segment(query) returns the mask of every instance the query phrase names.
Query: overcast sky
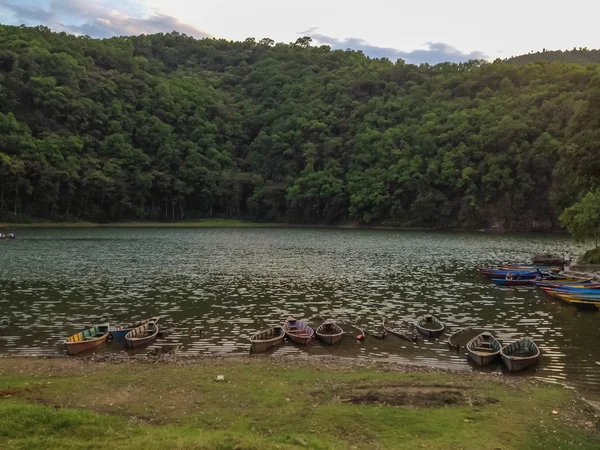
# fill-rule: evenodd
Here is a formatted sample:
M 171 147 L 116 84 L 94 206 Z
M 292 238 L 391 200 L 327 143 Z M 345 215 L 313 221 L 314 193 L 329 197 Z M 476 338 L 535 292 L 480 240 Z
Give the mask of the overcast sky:
M 544 49 L 571 49 L 575 47 L 600 48 L 600 38 L 596 22 L 600 8 L 593 0 L 572 0 L 565 2 L 554 0 L 505 0 L 499 3 L 476 0 L 431 0 L 427 1 L 377 0 L 305 0 L 299 1 L 277 0 L 0 0 L 0 22 L 6 24 L 46 25 L 55 30 L 98 37 L 176 31 L 199 37 L 211 36 L 233 40 L 268 37 L 280 42 L 292 42 L 302 35 L 311 36 L 317 44 L 326 44 L 334 48 L 363 50 L 367 55 L 374 57 L 402 58 L 411 63 L 452 61 L 457 62 L 475 58 L 502 58 Z

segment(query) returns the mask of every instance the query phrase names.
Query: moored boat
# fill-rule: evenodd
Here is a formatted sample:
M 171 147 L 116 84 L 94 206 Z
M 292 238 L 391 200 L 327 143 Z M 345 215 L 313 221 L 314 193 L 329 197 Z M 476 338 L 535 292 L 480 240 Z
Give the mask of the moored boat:
M 401 338 L 411 342 L 416 342 L 419 336 L 410 325 L 398 324 L 393 324 L 389 322 L 384 318 L 382 324 L 384 329 L 384 333 L 387 332 Z
M 159 328 L 157 324 L 159 318 L 155 318 L 150 320 L 143 324 L 135 328 L 126 334 L 125 339 L 129 347 L 134 348 L 138 348 L 149 344 L 156 339 L 159 331 Z
M 460 347 L 466 347 L 469 341 L 483 332 L 483 330 L 478 329 L 470 327 L 466 327 L 458 330 L 456 332 L 449 336 L 448 341 L 449 346 L 456 351 L 460 351 Z
M 433 337 L 441 335 L 445 329 L 445 325 L 438 319 L 434 316 L 430 314 L 417 318 L 415 325 L 418 331 L 423 335 L 429 337 Z
M 96 348 L 106 342 L 109 332 L 109 322 L 91 327 L 79 333 L 77 333 L 67 338 L 64 342 L 65 348 L 69 354 L 76 354 Z
M 280 345 L 285 337 L 285 333 L 282 326 L 274 326 L 270 328 L 256 333 L 250 337 L 251 347 L 251 352 L 259 352 L 264 351 L 270 348 Z
M 333 322 L 323 322 L 315 331 L 317 339 L 327 344 L 333 345 L 342 339 L 343 335 L 343 329 L 337 324 Z
M 156 320 L 157 319 L 147 319 L 136 322 L 128 325 L 122 326 L 112 326 L 108 329 L 110 333 L 114 339 L 124 339 L 127 334 L 134 329 L 145 324 L 146 323 L 152 320 Z
M 286 335 L 289 339 L 297 343 L 302 345 L 306 345 L 313 339 L 314 335 L 314 330 L 304 322 L 291 317 L 286 320 L 286 321 L 283 327 Z
M 499 356 L 502 347 L 498 340 L 489 332 L 485 331 L 474 338 L 466 345 L 468 357 L 480 366 L 484 366 L 490 364 Z
M 535 364 L 539 361 L 540 351 L 538 347 L 532 339 L 528 337 L 525 337 L 502 348 L 500 353 L 502 360 L 509 371 L 518 371 Z
M 532 286 L 533 284 L 534 279 L 507 279 L 503 278 L 499 279 L 492 278 L 491 281 L 492 282 L 497 285 L 506 286 Z

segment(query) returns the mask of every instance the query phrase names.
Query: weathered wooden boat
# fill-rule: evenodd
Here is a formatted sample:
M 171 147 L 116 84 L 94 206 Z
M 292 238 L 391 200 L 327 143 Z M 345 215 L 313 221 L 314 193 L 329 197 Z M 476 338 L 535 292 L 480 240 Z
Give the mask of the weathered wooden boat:
M 438 319 L 434 316 L 430 314 L 417 318 L 415 325 L 418 331 L 423 335 L 429 337 L 433 337 L 441 335 L 445 329 L 445 325 Z
M 158 323 L 158 319 L 153 319 L 135 328 L 126 334 L 125 339 L 129 347 L 134 348 L 138 348 L 149 344 L 156 339 L 159 331 Z
M 302 345 L 306 345 L 313 339 L 314 335 L 314 330 L 304 322 L 291 317 L 286 320 L 286 321 L 283 327 L 286 335 L 289 339 L 297 343 Z
M 460 351 L 461 347 L 465 347 L 471 340 L 483 332 L 485 330 L 482 330 L 470 327 L 466 327 L 456 331 L 456 332 L 449 336 L 448 341 L 449 346 L 456 351 Z
M 493 278 L 490 281 L 497 285 L 506 286 L 532 286 L 535 279 L 507 279 L 503 278 L 499 279 Z
M 250 337 L 251 347 L 251 352 L 261 352 L 273 347 L 280 345 L 283 341 L 285 337 L 285 333 L 282 326 L 273 326 L 273 327 L 256 333 Z
M 111 335 L 114 339 L 124 339 L 127 334 L 134 329 L 145 324 L 146 323 L 153 320 L 158 320 L 155 318 L 150 318 L 152 319 L 147 319 L 139 321 L 138 322 L 123 326 L 112 326 L 108 329 Z
M 535 364 L 539 361 L 540 351 L 538 347 L 531 338 L 525 337 L 502 348 L 500 353 L 502 360 L 509 371 L 518 371 Z
M 333 345 L 342 339 L 344 333 L 342 328 L 337 324 L 333 322 L 327 322 L 327 321 L 318 326 L 315 332 L 317 339 L 327 344 Z
M 499 342 L 491 333 L 486 331 L 473 338 L 467 345 L 467 349 L 468 357 L 476 363 L 477 365 L 482 366 L 488 365 L 498 358 L 502 348 Z
M 76 354 L 93 349 L 105 343 L 109 334 L 109 323 L 97 325 L 78 333 L 77 333 L 67 338 L 64 342 L 65 348 L 69 354 Z
M 384 318 L 382 324 L 385 331 L 411 342 L 416 342 L 419 336 L 410 325 L 398 324 L 396 325 L 389 322 Z

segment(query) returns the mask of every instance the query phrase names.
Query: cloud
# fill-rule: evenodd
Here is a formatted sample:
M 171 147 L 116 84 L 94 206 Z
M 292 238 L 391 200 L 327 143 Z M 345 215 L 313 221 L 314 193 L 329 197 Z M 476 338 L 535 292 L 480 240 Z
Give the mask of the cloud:
M 106 0 L 94 3 L 84 0 L 51 0 L 47 10 L 34 5 L 19 5 L 12 2 L 17 0 L 0 0 L 0 7 L 9 10 L 14 18 L 12 23 L 19 24 L 42 24 L 48 26 L 54 30 L 103 38 L 122 35 L 134 35 L 176 31 L 199 38 L 211 36 L 209 34 L 189 24 L 184 23 L 171 16 L 154 12 L 144 15 L 123 12 L 126 8 L 134 6 L 130 0 L 123 0 L 118 7 L 103 6 L 103 3 L 109 5 Z M 68 24 L 64 19 L 68 17 Z
M 368 56 L 374 58 L 387 58 L 393 61 L 398 59 L 402 59 L 411 64 L 420 64 L 424 63 L 435 64 L 446 62 L 458 63 L 470 60 L 486 59 L 488 57 L 483 53 L 478 51 L 474 51 L 470 53 L 464 53 L 449 44 L 438 42 L 426 42 L 427 49 L 417 49 L 408 52 L 393 48 L 375 46 L 362 39 L 352 37 L 340 39 L 324 35 L 317 32 L 318 28 L 312 28 L 298 34 L 310 37 L 319 44 L 329 45 L 334 49 L 347 50 L 345 49 L 360 50 Z

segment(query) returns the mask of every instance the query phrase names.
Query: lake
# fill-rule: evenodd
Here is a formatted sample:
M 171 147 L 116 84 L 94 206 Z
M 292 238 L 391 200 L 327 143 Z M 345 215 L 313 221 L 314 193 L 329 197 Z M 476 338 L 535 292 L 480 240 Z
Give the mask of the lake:
M 548 297 L 535 288 L 498 288 L 477 274 L 478 267 L 506 262 L 527 262 L 536 251 L 561 253 L 572 244 L 567 236 L 536 234 L 506 235 L 480 233 L 310 229 L 280 229 L 50 228 L 18 230 L 18 240 L 0 242 L 0 354 L 43 355 L 64 353 L 61 340 L 89 324 L 107 321 L 117 324 L 157 315 L 172 334 L 154 344 L 180 343 L 184 354 L 216 354 L 247 353 L 249 335 L 272 324 L 280 324 L 289 315 L 306 318 L 318 314 L 340 320 L 355 320 L 371 331 L 380 331 L 381 318 L 412 320 L 424 313 L 433 312 L 452 330 L 466 326 L 483 326 L 494 330 L 503 344 L 526 335 L 533 337 L 543 351 L 540 365 L 526 374 L 578 387 L 585 396 L 600 398 L 599 313 L 585 312 Z M 446 344 L 447 332 L 442 338 L 413 344 L 389 335 L 384 341 L 369 337 L 359 343 L 350 334 L 333 348 L 315 342 L 305 348 L 286 343 L 273 352 L 277 354 L 327 354 L 365 358 L 387 358 L 445 367 L 467 367 L 466 355 L 451 352 Z M 124 346 L 114 343 L 97 351 L 122 352 Z M 486 370 L 501 372 L 499 363 Z

